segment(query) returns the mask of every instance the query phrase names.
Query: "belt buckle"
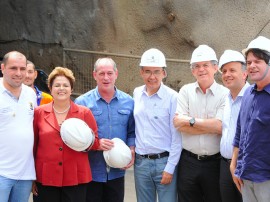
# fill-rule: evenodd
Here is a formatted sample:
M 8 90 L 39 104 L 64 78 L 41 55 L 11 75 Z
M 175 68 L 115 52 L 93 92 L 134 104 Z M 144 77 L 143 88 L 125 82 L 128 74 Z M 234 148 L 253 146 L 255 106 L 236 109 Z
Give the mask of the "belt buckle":
M 197 155 L 197 160 L 204 160 L 206 156 L 204 155 Z

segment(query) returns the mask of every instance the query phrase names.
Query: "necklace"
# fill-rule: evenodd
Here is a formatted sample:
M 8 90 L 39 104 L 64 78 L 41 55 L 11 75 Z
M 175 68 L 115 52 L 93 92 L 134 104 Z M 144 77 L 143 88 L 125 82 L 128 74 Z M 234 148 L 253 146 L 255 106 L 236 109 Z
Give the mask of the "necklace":
M 53 104 L 53 110 L 58 114 L 64 114 L 65 113 L 70 109 L 70 105 L 63 111 L 61 112 L 56 110 Z

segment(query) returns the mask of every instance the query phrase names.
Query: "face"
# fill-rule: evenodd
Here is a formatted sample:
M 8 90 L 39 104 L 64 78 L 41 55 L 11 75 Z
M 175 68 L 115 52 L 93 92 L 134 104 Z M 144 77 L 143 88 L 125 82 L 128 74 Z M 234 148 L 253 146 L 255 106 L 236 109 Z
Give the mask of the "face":
M 192 64 L 192 73 L 193 75 L 196 79 L 199 84 L 212 84 L 214 80 L 214 76 L 217 71 L 217 65 L 213 65 L 210 61 L 205 61 L 203 62 L 199 62 Z
M 263 78 L 268 66 L 265 62 L 264 60 L 258 58 L 251 52 L 249 52 L 247 56 L 247 69 L 249 77 L 252 81 L 257 82 L 261 82 L 266 79 L 267 79 L 267 77 Z
M 165 78 L 166 74 L 162 67 L 142 67 L 140 71 L 140 73 L 146 86 L 148 92 L 156 92 L 159 88 L 161 84 L 163 78 Z
M 72 92 L 70 81 L 64 76 L 57 76 L 54 80 L 52 84 L 51 93 L 51 94 L 56 102 L 59 101 L 64 101 L 69 100 Z
M 37 72 L 34 68 L 33 64 L 27 64 L 26 73 L 26 77 L 24 81 L 24 84 L 28 86 L 33 87 L 34 83 L 35 80 L 37 76 Z
M 247 76 L 247 72 L 244 70 L 242 70 L 242 64 L 239 62 L 231 62 L 224 65 L 223 64 L 222 71 L 222 80 L 224 85 L 231 90 L 237 90 L 242 89 L 242 88 L 245 84 L 245 83 Z
M 1 64 L 2 74 L 3 72 L 4 83 L 5 87 L 9 90 L 20 88 L 25 78 L 26 74 L 26 59 L 24 56 L 15 53 L 10 55 L 5 65 L 3 64 Z
M 99 91 L 106 92 L 114 92 L 114 88 L 116 80 L 118 75 L 118 71 L 115 71 L 114 68 L 113 64 L 112 64 L 108 62 L 103 63 L 101 60 L 101 64 L 100 62 L 97 68 L 96 66 L 96 71 L 93 72 L 94 79 L 96 80 Z

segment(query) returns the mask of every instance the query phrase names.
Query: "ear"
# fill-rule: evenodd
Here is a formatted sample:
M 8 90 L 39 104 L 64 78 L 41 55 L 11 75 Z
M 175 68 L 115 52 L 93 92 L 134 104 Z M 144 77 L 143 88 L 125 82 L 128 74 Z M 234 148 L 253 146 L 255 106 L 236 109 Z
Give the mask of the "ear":
M 34 74 L 35 74 L 34 78 L 36 79 L 38 75 L 38 74 L 37 70 L 34 70 Z
M 92 74 L 94 79 L 96 80 L 96 73 L 97 75 L 96 71 L 93 71 Z

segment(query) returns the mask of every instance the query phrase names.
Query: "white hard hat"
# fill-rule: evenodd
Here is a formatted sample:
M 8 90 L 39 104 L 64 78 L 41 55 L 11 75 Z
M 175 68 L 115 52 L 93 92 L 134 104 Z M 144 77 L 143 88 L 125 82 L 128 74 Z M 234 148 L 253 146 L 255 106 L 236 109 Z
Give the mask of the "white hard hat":
M 244 64 L 246 63 L 245 57 L 239 52 L 238 51 L 230 50 L 225 50 L 223 54 L 221 56 L 219 62 L 219 68 L 221 69 L 223 65 L 228 63 L 231 62 L 240 62 Z
M 106 162 L 110 167 L 117 168 L 122 168 L 128 165 L 132 159 L 132 156 L 130 148 L 126 145 L 124 141 L 118 138 L 113 138 L 112 140 L 114 143 L 114 145 L 112 149 L 107 151 L 103 151 L 103 155 Z
M 242 50 L 242 52 L 245 56 L 246 54 L 246 52 L 251 49 L 259 49 L 263 51 L 268 51 L 266 52 L 270 53 L 270 40 L 268 38 L 261 36 L 258 37 L 250 42 L 247 48 Z
M 92 146 L 94 142 L 95 138 L 95 136 L 92 130 L 83 120 L 76 118 L 70 118 L 66 120 L 65 120 L 61 126 L 60 133 L 62 139 L 65 144 L 72 149 L 76 151 L 83 151 Z
M 166 62 L 164 54 L 159 50 L 154 48 L 152 48 L 144 52 L 141 58 L 140 66 L 143 67 L 166 67 Z
M 198 62 L 209 61 L 215 60 L 213 61 L 218 61 L 218 59 L 217 59 L 215 51 L 210 47 L 207 45 L 201 45 L 199 46 L 193 51 L 190 63 L 191 64 Z

